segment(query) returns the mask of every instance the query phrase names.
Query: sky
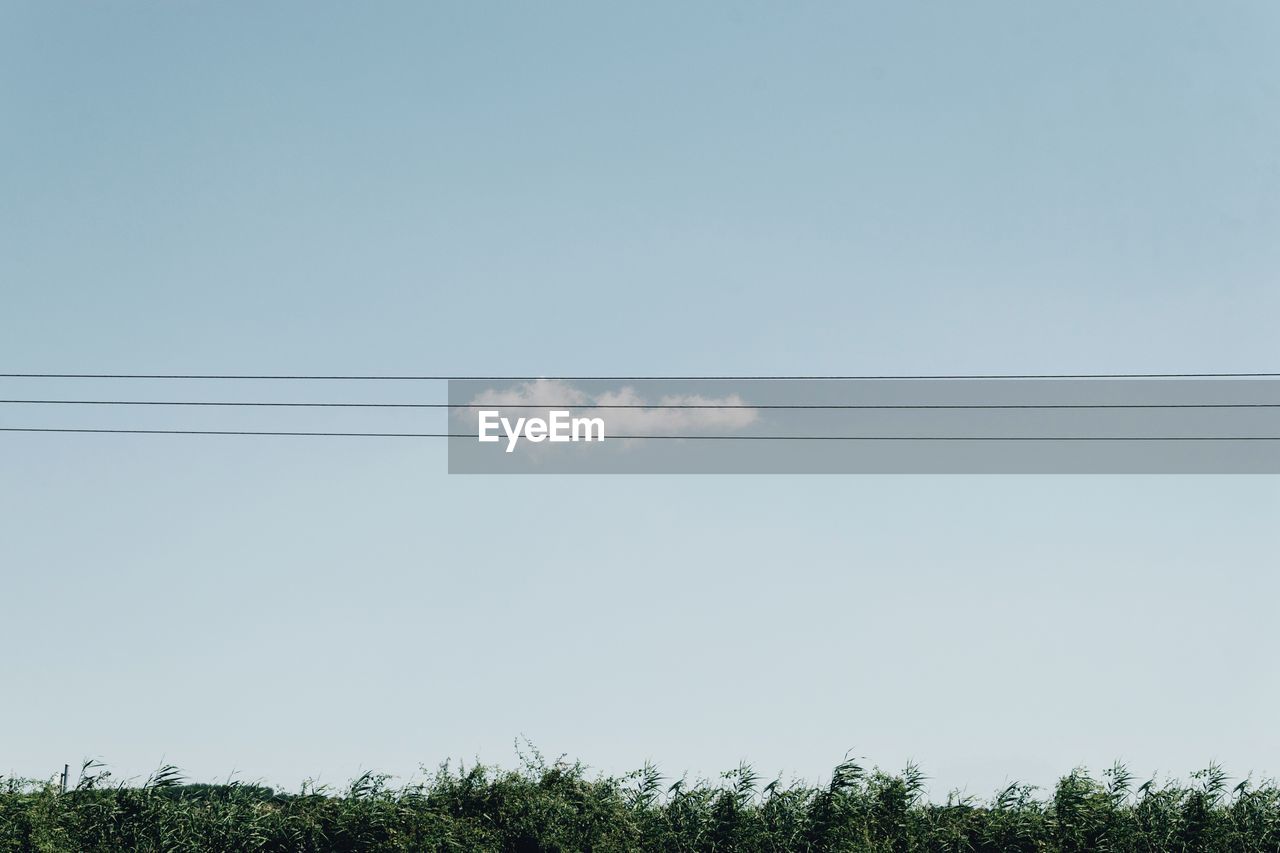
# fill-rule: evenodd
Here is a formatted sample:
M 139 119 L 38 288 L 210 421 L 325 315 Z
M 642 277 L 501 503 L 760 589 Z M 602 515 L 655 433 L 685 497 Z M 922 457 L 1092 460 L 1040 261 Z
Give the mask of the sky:
M 1280 371 L 1280 56 L 1280 9 L 1270 2 L 647 4 L 14 3 L 0 5 L 0 372 L 599 375 L 1220 372 Z M 936 797 L 956 787 L 982 796 L 1015 779 L 1045 785 L 1078 764 L 1182 776 L 1216 759 L 1235 775 L 1280 773 L 1273 652 L 1280 486 L 1273 476 L 449 476 L 444 445 L 425 440 L 6 434 L 0 440 L 0 773 L 46 777 L 89 756 L 130 777 L 173 762 L 195 778 L 340 783 L 369 768 L 406 778 L 447 758 L 513 764 L 518 737 L 608 773 L 654 761 L 670 776 L 715 774 L 748 759 L 764 774 L 820 780 L 848 752 L 891 770 L 919 762 Z M 444 383 L 196 383 L 2 379 L 2 397 L 444 401 Z M 438 426 L 432 415 L 118 410 L 2 404 L 0 426 L 275 427 Z

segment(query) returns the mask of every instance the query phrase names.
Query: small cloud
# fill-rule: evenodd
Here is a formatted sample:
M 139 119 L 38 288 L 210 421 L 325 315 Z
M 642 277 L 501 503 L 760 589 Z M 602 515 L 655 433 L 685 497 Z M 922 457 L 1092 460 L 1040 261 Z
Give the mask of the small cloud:
M 505 390 L 488 389 L 476 395 L 467 407 L 455 411 L 459 417 L 473 421 L 480 408 L 520 407 L 512 411 L 511 416 L 546 418 L 550 409 L 568 409 L 577 417 L 601 417 L 606 425 L 606 435 L 686 435 L 741 430 L 756 422 L 759 416 L 758 409 L 746 407 L 738 394 L 716 397 L 693 394 L 668 394 L 650 401 L 630 386 L 594 394 L 579 389 L 561 380 L 533 380 Z

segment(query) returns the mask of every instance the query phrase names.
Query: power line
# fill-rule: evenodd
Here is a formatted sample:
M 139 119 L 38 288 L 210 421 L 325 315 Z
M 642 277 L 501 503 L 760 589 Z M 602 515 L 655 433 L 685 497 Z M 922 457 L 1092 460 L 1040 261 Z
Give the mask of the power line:
M 1140 379 L 1209 378 L 1280 378 L 1280 372 L 1237 372 L 1230 373 L 996 374 L 894 375 L 817 375 L 675 376 L 522 376 L 430 375 L 330 375 L 270 374 L 106 374 L 84 373 L 0 373 L 0 378 L 21 379 L 91 379 L 190 380 L 285 380 L 308 381 L 531 381 L 546 380 L 569 381 L 732 381 L 859 380 L 985 380 L 1032 379 Z
M 703 440 L 726 441 L 748 440 L 753 441 L 946 441 L 950 442 L 973 441 L 1154 441 L 1163 442 L 1186 441 L 1280 441 L 1280 436 L 845 436 L 719 435 L 659 435 L 629 434 L 608 436 L 616 440 Z M 477 438 L 475 433 L 325 432 L 231 430 L 129 429 L 0 427 L 0 432 L 158 435 L 251 436 L 393 438 Z
M 1071 409 L 1191 409 L 1280 408 L 1280 403 L 1140 403 L 998 404 L 725 404 L 717 403 L 695 404 L 668 404 L 516 403 L 494 402 L 449 403 L 292 402 L 224 401 L 88 400 L 44 399 L 0 399 L 0 404 L 25 405 L 83 405 L 106 406 L 324 408 L 423 409 L 467 409 L 492 406 L 510 409 L 576 408 L 585 409 L 683 409 L 710 410 L 722 409 L 809 410 L 938 410 Z
M 370 438 L 459 438 L 463 437 L 476 438 L 471 434 L 429 433 L 351 432 L 262 431 L 252 430 L 198 430 L 150 429 L 72 428 L 46 428 L 0 427 L 0 432 L 23 433 L 64 433 L 154 435 L 263 436 L 365 437 Z

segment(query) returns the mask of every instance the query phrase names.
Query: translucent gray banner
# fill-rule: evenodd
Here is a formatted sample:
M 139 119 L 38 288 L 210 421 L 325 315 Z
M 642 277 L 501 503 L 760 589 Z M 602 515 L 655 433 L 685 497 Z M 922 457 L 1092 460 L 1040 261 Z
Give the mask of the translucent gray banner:
M 551 380 L 527 381 L 450 381 L 449 472 L 462 474 L 775 473 L 1280 473 L 1280 381 L 1267 379 L 751 380 Z

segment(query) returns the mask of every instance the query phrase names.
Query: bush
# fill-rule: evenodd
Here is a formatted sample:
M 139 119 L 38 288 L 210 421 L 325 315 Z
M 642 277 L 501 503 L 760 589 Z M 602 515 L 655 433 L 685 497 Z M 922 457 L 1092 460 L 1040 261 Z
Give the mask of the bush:
M 912 765 L 898 775 L 865 770 L 854 760 L 839 764 L 828 783 L 820 786 L 763 781 L 745 764 L 713 782 L 664 779 L 652 765 L 621 778 L 589 777 L 581 764 L 547 763 L 535 752 L 518 771 L 482 766 L 453 769 L 446 763 L 426 783 L 395 786 L 384 776 L 365 774 L 340 792 L 306 787 L 298 793 L 281 793 L 259 785 L 185 785 L 174 767 L 164 767 L 141 785 L 117 784 L 96 764 L 85 764 L 78 786 L 62 794 L 54 784 L 0 779 L 0 851 L 21 851 L 853 851 L 1243 851 L 1280 851 L 1280 791 L 1272 784 L 1241 783 L 1228 791 L 1226 775 L 1216 765 L 1193 775 L 1190 784 L 1148 782 L 1134 789 L 1132 776 L 1120 765 L 1096 779 L 1083 770 L 1072 771 L 1044 798 L 1029 786 L 1011 785 L 984 803 L 953 795 L 940 804 L 923 798 L 924 775 Z

